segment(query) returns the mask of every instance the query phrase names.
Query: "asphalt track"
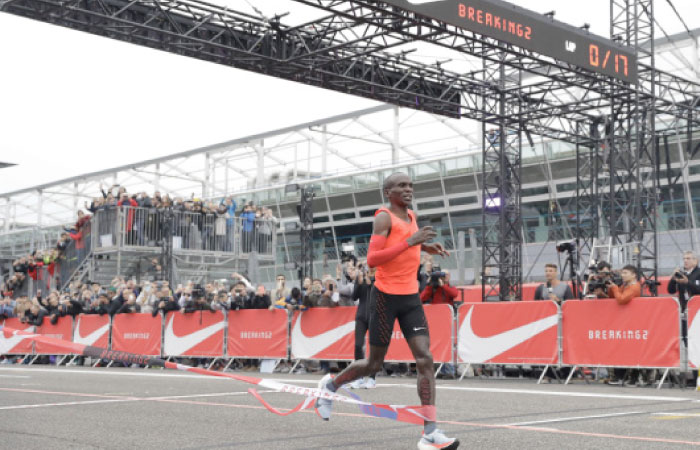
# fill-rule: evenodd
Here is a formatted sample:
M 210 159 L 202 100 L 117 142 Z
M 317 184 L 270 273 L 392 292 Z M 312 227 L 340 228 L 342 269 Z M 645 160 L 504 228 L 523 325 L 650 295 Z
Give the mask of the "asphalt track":
M 318 449 L 341 448 L 386 449 L 415 449 L 421 431 L 420 427 L 364 416 L 352 405 L 338 405 L 330 422 L 324 422 L 312 412 L 303 412 L 287 417 L 279 417 L 268 412 L 247 392 L 248 386 L 237 381 L 155 369 L 131 369 L 0 366 L 0 449 L 114 449 L 135 448 L 158 449 Z M 525 449 L 534 448 L 614 448 L 619 449 L 700 447 L 700 393 L 693 390 L 609 387 L 604 385 L 537 385 L 531 380 L 496 380 L 466 379 L 462 381 L 438 381 L 438 416 L 440 427 L 461 440 L 463 448 Z M 410 378 L 378 378 L 378 389 L 357 391 L 363 400 L 395 404 L 416 404 L 415 380 Z M 302 397 L 285 393 L 263 392 L 263 397 L 275 407 L 293 407 Z M 270 377 L 305 386 L 314 386 L 319 377 L 308 375 L 275 375 Z

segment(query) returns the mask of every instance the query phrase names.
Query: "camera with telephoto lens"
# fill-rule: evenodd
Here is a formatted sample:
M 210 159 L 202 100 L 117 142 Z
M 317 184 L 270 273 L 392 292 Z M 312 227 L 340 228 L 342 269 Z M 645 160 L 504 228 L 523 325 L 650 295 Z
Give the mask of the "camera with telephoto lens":
M 588 288 L 589 292 L 593 292 L 597 289 L 601 289 L 605 291 L 613 284 L 620 286 L 622 285 L 622 280 L 618 272 L 603 272 L 599 271 L 596 265 L 589 266 L 589 272 L 591 276 Z
M 445 277 L 446 273 L 440 269 L 442 268 L 438 266 L 435 266 L 430 274 L 429 284 L 435 289 L 439 287 L 440 285 L 440 279 Z

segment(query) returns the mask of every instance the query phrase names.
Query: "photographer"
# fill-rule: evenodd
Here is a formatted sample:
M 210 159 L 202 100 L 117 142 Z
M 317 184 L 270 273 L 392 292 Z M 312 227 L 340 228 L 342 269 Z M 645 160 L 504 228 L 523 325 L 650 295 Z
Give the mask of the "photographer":
M 546 282 L 540 285 L 536 290 L 534 298 L 536 300 L 552 300 L 560 304 L 562 301 L 569 300 L 574 298 L 572 290 L 568 283 L 563 282 L 558 279 L 558 267 L 554 264 L 545 264 L 545 276 Z
M 269 296 L 266 292 L 264 285 L 261 284 L 257 286 L 255 294 L 249 298 L 248 302 L 245 309 L 268 309 L 271 305 L 271 301 Z
M 303 298 L 303 305 L 307 308 L 319 307 L 321 304 L 323 293 L 323 285 L 321 279 L 313 279 L 311 285 L 306 294 Z
M 622 281 L 622 285 L 618 287 L 610 278 L 605 282 L 608 287 L 608 296 L 615 299 L 619 305 L 626 305 L 634 298 L 641 296 L 641 287 L 637 280 L 638 275 L 637 268 L 631 265 L 626 265 L 621 270 L 620 274 Z
M 588 278 L 588 284 L 587 286 L 588 292 L 596 298 L 601 299 L 608 298 L 608 290 L 606 284 L 606 280 L 610 280 L 622 282 L 614 279 L 620 277 L 612 271 L 611 265 L 605 261 L 601 261 L 596 265 L 590 267 L 590 274 Z
M 133 292 L 129 292 L 125 297 L 124 295 L 124 301 L 121 306 L 116 312 L 116 314 L 133 313 L 140 313 L 141 309 L 140 305 L 136 301 L 136 297 Z
M 353 294 L 355 281 L 357 277 L 357 271 L 351 258 L 345 263 L 345 267 L 343 267 L 339 264 L 336 271 L 336 276 L 339 299 L 338 306 L 354 306 L 355 304 L 351 294 Z
M 673 273 L 668 285 L 668 291 L 671 295 L 677 293 L 681 308 L 681 312 L 685 312 L 687 303 L 689 299 L 696 295 L 700 295 L 700 269 L 698 266 L 698 259 L 692 251 L 687 251 L 683 253 L 683 270 L 677 269 Z
M 22 323 L 27 323 L 33 325 L 38 326 L 42 325 L 44 318 L 49 314 L 46 310 L 40 306 L 36 298 L 32 302 L 31 307 L 25 311 L 24 316 L 20 318 Z
M 109 296 L 104 292 L 100 292 L 97 296 L 91 303 L 85 311 L 86 314 L 97 314 L 102 315 L 109 314 L 109 309 L 110 301 Z
M 230 310 L 236 310 L 245 309 L 248 302 L 250 296 L 247 289 L 245 284 L 240 281 L 234 284 L 231 290 Z
M 460 294 L 457 288 L 450 286 L 449 282 L 450 278 L 450 274 L 446 271 L 441 270 L 439 266 L 435 266 L 433 271 L 430 274 L 429 280 L 425 288 L 420 294 L 420 298 L 424 303 L 441 304 L 448 304 L 454 307 L 454 299 Z
M 184 313 L 190 313 L 196 311 L 208 310 L 213 312 L 212 308 L 207 299 L 205 291 L 200 284 L 196 284 L 193 288 L 188 288 L 182 296 L 180 297 L 179 304 Z
M 180 309 L 180 306 L 177 300 L 171 294 L 170 290 L 161 283 L 156 283 L 156 290 L 154 293 L 155 301 L 152 305 L 153 309 L 151 313 L 154 318 L 161 310 L 165 315 L 170 311 L 176 311 Z M 179 285 L 175 295 L 182 295 L 183 289 L 181 285 Z
M 226 311 L 231 309 L 231 300 L 226 290 L 220 290 L 215 295 L 214 299 L 211 303 L 212 310 L 217 311 Z

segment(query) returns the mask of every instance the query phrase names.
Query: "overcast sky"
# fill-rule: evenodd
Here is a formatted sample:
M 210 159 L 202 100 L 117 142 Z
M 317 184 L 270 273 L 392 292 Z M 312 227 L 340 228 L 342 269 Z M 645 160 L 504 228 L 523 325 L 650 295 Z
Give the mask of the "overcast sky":
M 310 87 L 128 44 L 0 13 L 0 60 L 3 66 L 0 82 L 0 162 L 16 163 L 18 167 L 0 170 L 0 193 L 76 175 L 151 158 L 375 105 L 372 101 Z M 520 0 L 513 3 L 540 12 L 556 10 L 558 19 L 578 26 L 589 21 L 593 33 L 608 37 L 609 0 L 564 1 L 560 0 Z M 266 15 L 290 11 L 284 23 L 299 23 L 318 13 L 288 0 L 211 0 L 217 4 L 226 4 L 237 10 L 250 11 L 253 3 Z M 700 27 L 700 0 L 673 0 L 691 28 Z M 668 33 L 680 32 L 683 28 L 664 0 L 657 0 L 657 18 Z

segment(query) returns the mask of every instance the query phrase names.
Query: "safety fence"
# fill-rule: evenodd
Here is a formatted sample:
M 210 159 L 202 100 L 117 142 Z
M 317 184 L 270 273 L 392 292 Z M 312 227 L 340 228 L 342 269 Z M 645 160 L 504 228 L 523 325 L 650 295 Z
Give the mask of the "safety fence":
M 165 242 L 169 242 L 174 252 L 191 250 L 243 254 L 256 252 L 260 255 L 275 255 L 277 220 L 273 218 L 230 217 L 226 214 L 219 214 L 171 209 L 164 209 L 121 206 L 123 207 L 103 209 L 96 212 L 91 221 L 98 232 L 93 234 L 93 244 L 96 249 L 147 247 L 162 247 Z
M 567 301 L 562 307 L 551 301 L 527 302 L 469 303 L 461 305 L 455 315 L 450 305 L 426 305 L 425 310 L 431 337 L 431 349 L 436 363 L 447 363 L 649 368 L 681 369 L 686 366 L 681 350 L 681 315 L 678 301 L 670 297 L 645 298 L 636 298 L 627 305 L 619 305 L 613 300 Z M 291 314 L 284 310 L 197 311 L 192 313 L 170 312 L 164 317 L 147 314 L 93 315 L 60 318 L 54 326 L 46 319 L 35 331 L 49 336 L 110 349 L 153 356 L 176 357 L 236 358 L 350 361 L 354 355 L 354 335 L 356 307 L 317 308 Z M 688 367 L 700 368 L 700 296 L 688 302 Z M 5 353 L 29 355 L 62 354 L 60 350 L 37 344 L 6 332 L 0 334 L 0 348 L 10 349 Z M 414 359 L 396 322 L 386 360 L 392 362 L 408 362 Z M 29 331 L 36 329 L 14 318 L 4 321 L 8 327 Z

